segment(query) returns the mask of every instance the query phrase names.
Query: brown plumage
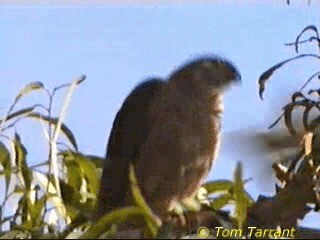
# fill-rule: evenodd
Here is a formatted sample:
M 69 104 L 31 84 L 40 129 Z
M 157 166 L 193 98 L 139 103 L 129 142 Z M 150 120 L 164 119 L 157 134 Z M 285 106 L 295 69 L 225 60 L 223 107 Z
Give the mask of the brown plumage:
M 232 83 L 241 79 L 238 70 L 228 61 L 214 56 L 201 58 L 186 64 L 174 71 L 167 80 L 153 79 L 146 81 L 136 87 L 125 100 L 115 119 L 108 143 L 106 159 L 101 180 L 101 186 L 98 198 L 98 208 L 99 216 L 115 208 L 129 204 L 130 195 L 128 177 L 128 168 L 130 161 L 134 165 L 138 183 L 144 197 L 153 211 L 161 217 L 165 217 L 172 210 L 176 203 L 195 194 L 200 185 L 204 182 L 211 168 L 213 160 L 216 158 L 220 139 L 220 130 L 221 114 L 223 110 L 222 97 L 223 91 Z

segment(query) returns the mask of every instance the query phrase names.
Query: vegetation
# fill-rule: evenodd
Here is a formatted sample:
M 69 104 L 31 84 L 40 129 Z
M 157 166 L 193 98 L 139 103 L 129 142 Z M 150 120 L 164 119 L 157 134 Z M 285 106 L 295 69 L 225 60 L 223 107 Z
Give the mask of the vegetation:
M 320 89 L 306 89 L 311 81 L 320 77 L 320 70 L 310 76 L 300 90 L 292 94 L 292 101 L 284 106 L 283 113 L 269 128 L 273 127 L 283 119 L 288 130 L 293 136 L 297 133 L 292 123 L 292 113 L 297 108 L 303 108 L 302 119 L 304 130 L 304 137 L 297 156 L 288 163 L 276 163 L 272 166 L 281 184 L 277 187 L 277 193 L 272 197 L 261 197 L 255 202 L 245 190 L 246 181 L 242 177 L 242 168 L 240 162 L 235 168 L 233 180 L 221 180 L 208 182 L 202 186 L 197 197 L 192 204 L 181 206 L 181 209 L 189 213 L 185 215 L 187 224 L 179 222 L 175 217 L 169 225 L 162 225 L 146 204 L 137 186 L 133 167 L 130 171 L 131 191 L 134 197 L 135 205 L 113 211 L 97 220 L 94 217 L 96 199 L 103 158 L 87 155 L 78 151 L 76 138 L 69 127 L 63 123 L 74 91 L 85 79 L 83 75 L 69 84 L 59 86 L 50 91 L 40 82 L 34 82 L 27 85 L 16 96 L 6 115 L 0 121 L 0 155 L 1 175 L 5 184 L 0 211 L 0 238 L 94 238 L 115 236 L 119 224 L 142 217 L 146 226 L 143 230 L 145 237 L 175 237 L 194 233 L 201 225 L 213 229 L 217 226 L 247 230 L 246 226 L 256 226 L 262 228 L 297 227 L 297 221 L 313 210 L 318 212 L 320 204 L 320 169 L 319 128 L 320 118 L 319 114 L 311 120 L 311 110 L 320 111 L 320 103 L 319 99 Z M 48 148 L 46 161 L 31 165 L 28 160 L 27 151 L 15 126 L 26 119 L 32 119 L 38 122 L 44 131 Z M 300 53 L 300 45 L 311 42 L 317 44 L 317 51 L 320 51 L 320 40 L 317 26 L 307 26 L 298 36 L 295 42 L 286 45 L 294 47 L 298 55 L 274 65 L 262 74 L 259 80 L 259 93 L 262 98 L 266 85 L 273 73 L 289 62 L 304 58 L 312 58 L 320 62 L 320 55 L 316 53 Z M 21 109 L 16 109 L 16 104 L 28 94 L 32 94 L 36 91 L 43 91 L 49 99 L 47 106 L 40 103 Z M 67 90 L 59 116 L 54 115 L 53 103 L 56 99 L 56 91 Z M 298 227 L 297 236 L 306 237 L 306 230 Z M 317 237 L 320 230 L 313 229 L 308 232 L 309 236 Z M 17 202 L 15 209 L 10 213 L 9 202 Z M 307 32 L 313 33 L 311 37 L 301 40 Z
M 2 238 L 58 238 L 74 236 L 76 231 L 78 236 L 95 238 L 104 233 L 106 228 L 110 230 L 109 234 L 114 233 L 114 224 L 127 221 L 133 217 L 143 216 L 149 231 L 154 238 L 157 234 L 159 226 L 159 220 L 154 216 L 143 199 L 137 186 L 133 170 L 131 170 L 132 191 L 136 202 L 135 206 L 117 210 L 107 215 L 96 224 L 92 225 L 93 215 L 95 210 L 96 198 L 103 159 L 95 156 L 90 156 L 83 154 L 78 151 L 76 138 L 68 126 L 63 123 L 73 91 L 86 79 L 84 75 L 71 83 L 57 87 L 50 91 L 41 82 L 34 82 L 27 85 L 19 92 L 5 117 L 1 121 L 0 163 L 2 167 L 1 175 L 5 184 L 5 190 L 1 207 L 1 220 Z M 234 176 L 234 181 L 224 180 L 206 183 L 201 190 L 204 195 L 218 194 L 208 202 L 206 198 L 199 196 L 198 201 L 209 206 L 213 209 L 219 209 L 228 204 L 235 204 L 234 219 L 239 227 L 244 223 L 247 208 L 252 201 L 248 194 L 244 190 L 244 183 L 242 179 L 241 166 L 239 163 Z M 47 138 L 48 150 L 47 160 L 35 165 L 29 165 L 27 157 L 27 150 L 24 146 L 19 134 L 15 129 L 15 125 L 28 118 L 36 120 L 42 126 Z M 48 106 L 38 103 L 26 108 L 15 110 L 16 105 L 26 95 L 40 90 L 47 94 L 49 101 Z M 58 117 L 52 115 L 52 109 L 55 93 L 66 88 L 68 90 L 64 99 L 64 103 Z M 16 208 L 11 215 L 7 209 L 9 201 L 17 202 Z

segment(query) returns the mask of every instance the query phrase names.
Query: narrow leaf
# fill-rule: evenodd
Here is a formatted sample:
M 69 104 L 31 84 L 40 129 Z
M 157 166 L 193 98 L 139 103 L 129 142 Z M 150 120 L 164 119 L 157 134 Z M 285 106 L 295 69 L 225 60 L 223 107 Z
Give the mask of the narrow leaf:
M 12 166 L 11 165 L 10 153 L 6 147 L 1 141 L 0 143 L 0 166 L 1 164 L 4 170 L 5 177 L 5 181 L 6 187 L 5 194 L 7 195 L 10 183 L 11 177 Z
M 316 33 L 316 37 L 319 38 L 319 34 L 316 26 L 312 25 L 308 25 L 310 26 L 305 27 L 297 37 L 295 43 L 295 49 L 296 53 L 298 53 L 298 49 L 299 41 L 301 37 L 305 32 L 310 30 L 315 32 Z
M 68 108 L 70 104 L 72 95 L 75 90 L 75 89 L 77 86 L 78 85 L 85 80 L 86 76 L 84 75 L 81 76 L 73 81 L 70 85 L 68 90 L 65 96 L 62 108 L 61 109 L 57 122 L 55 126 L 55 129 L 53 137 L 53 142 L 56 142 L 60 133 L 61 127 L 62 124 L 65 118 L 67 111 Z
M 75 149 L 76 150 L 78 150 L 78 148 L 77 144 L 76 139 L 74 136 L 74 135 L 70 129 L 63 123 L 61 125 L 61 130 L 64 134 Z M 37 113 L 31 113 L 26 117 L 32 118 L 38 120 L 42 120 L 50 124 L 50 123 L 55 125 L 56 126 L 58 122 L 58 118 L 54 118 L 42 115 L 43 114 Z
M 30 220 L 32 224 L 32 228 L 34 228 L 40 225 L 41 223 L 41 214 L 44 209 L 44 205 L 46 201 L 46 197 L 44 194 L 40 199 L 36 199 L 33 204 L 33 201 L 31 201 L 31 195 L 30 193 L 27 199 L 28 209 Z
M 99 182 L 99 180 L 97 176 L 97 170 L 94 163 L 91 162 L 90 159 L 88 159 L 82 156 L 78 156 L 77 159 L 79 166 L 86 178 L 90 192 L 95 194 L 98 190 Z
M 95 164 L 96 168 L 102 168 L 105 160 L 106 160 L 105 158 L 97 156 L 91 155 L 82 155 L 86 158 L 90 159 L 91 162 Z
M 244 188 L 244 183 L 242 179 L 242 164 L 239 162 L 234 173 L 234 180 L 233 191 L 234 199 L 236 202 L 235 217 L 237 220 L 239 229 L 240 228 L 242 228 L 244 223 L 246 219 L 247 209 L 250 204 L 250 199 L 247 194 Z
M 310 100 L 306 99 L 303 100 L 294 102 L 292 102 L 288 104 L 284 107 L 284 112 L 285 124 L 290 133 L 294 136 L 296 135 L 296 131 L 293 126 L 292 119 L 292 113 L 295 108 L 301 106 L 307 108 L 313 107 L 314 106 Z M 304 123 L 304 124 L 308 122 L 304 122 L 308 120 L 309 119 L 303 119 Z M 309 109 L 305 114 L 309 114 L 307 113 L 311 110 Z
M 82 74 L 84 75 L 80 75 L 75 81 L 77 85 L 81 84 L 84 80 L 85 82 L 86 76 L 87 75 Z
M 295 106 L 295 104 L 291 103 L 290 103 L 286 105 L 284 111 L 285 124 L 291 135 L 295 136 L 296 135 L 296 131 L 293 126 L 292 119 L 292 112 Z
M 229 190 L 232 186 L 233 185 L 232 181 L 228 180 L 218 180 L 216 181 L 208 182 L 203 185 L 203 187 L 207 190 L 208 194 L 210 194 L 221 191 L 229 191 Z
M 139 188 L 134 169 L 133 165 L 130 165 L 129 176 L 130 181 L 131 189 L 133 196 L 134 201 L 137 206 L 143 209 L 147 212 L 151 213 L 152 210 L 150 208 L 147 204 Z
M 84 154 L 78 151 L 76 153 L 72 151 L 68 150 L 63 151 L 59 152 L 59 155 L 63 156 L 63 158 L 69 159 L 73 160 L 75 154 L 80 155 L 85 158 L 88 159 L 90 159 L 91 162 L 95 164 L 96 168 L 102 168 L 105 160 L 105 158 L 103 157 L 98 156 L 94 155 L 90 155 Z
M 305 109 L 303 113 L 303 124 L 305 131 L 309 131 L 310 127 L 309 126 L 309 114 L 311 110 L 314 106 L 313 104 L 309 104 L 309 105 L 305 107 Z
M 28 168 L 26 160 L 27 151 L 23 144 L 22 145 L 21 140 L 19 134 L 15 133 L 14 144 L 14 149 L 16 158 L 15 161 L 18 168 L 21 172 L 22 174 L 23 180 L 25 184 L 26 189 L 29 190 L 31 186 L 32 176 L 32 175 L 29 168 Z
M 301 87 L 300 90 L 301 91 L 311 82 L 313 78 L 318 77 L 319 80 L 320 75 L 320 71 L 316 71 L 318 72 L 313 73 L 306 81 Z
M 102 217 L 85 232 L 79 239 L 96 239 L 105 232 L 108 231 L 113 224 L 120 224 L 128 221 L 131 220 L 137 219 L 138 217 L 145 216 L 144 210 L 138 207 L 132 206 L 128 207 L 117 209 L 107 214 Z
M 145 215 L 148 219 L 147 224 L 149 230 L 153 236 L 157 236 L 156 235 L 161 224 L 161 222 L 158 218 L 158 217 L 154 215 L 151 209 L 146 202 L 139 188 L 136 177 L 133 165 L 131 164 L 130 163 L 129 172 L 129 177 L 133 199 L 136 205 L 143 210 Z
M 75 190 L 73 191 L 80 191 L 80 187 L 81 189 L 83 175 L 80 170 L 78 164 L 77 165 L 75 161 L 71 161 L 73 162 L 64 162 L 66 163 L 67 173 L 68 184 Z
M 80 188 L 78 188 L 78 189 L 70 184 L 63 181 L 60 181 L 61 190 L 61 194 L 63 201 L 67 208 L 67 206 L 70 206 L 79 207 L 80 202 L 82 199 L 82 197 L 80 193 Z M 73 217 L 68 214 L 68 216 Z
M 32 91 L 37 90 L 44 89 L 44 87 L 43 83 L 39 82 L 32 82 L 28 84 L 20 90 L 19 94 L 16 96 L 15 103 L 18 102 L 21 97 L 31 92 Z
M 75 153 L 70 151 L 63 151 L 65 152 L 59 154 L 63 156 L 67 167 L 68 173 L 68 183 L 74 187 L 75 187 L 75 189 L 79 191 L 82 183 L 82 180 L 84 177 L 87 182 L 88 186 L 90 192 L 94 194 L 98 191 L 99 182 L 98 175 L 98 170 L 96 166 L 91 160 L 90 158 L 87 158 L 83 155 L 79 153 Z
M 41 220 L 42 216 L 42 212 L 44 209 L 46 201 L 46 195 L 43 195 L 41 198 L 36 200 L 34 204 L 35 211 L 34 209 L 33 216 L 34 220 L 36 220 L 36 225 L 39 225 L 41 223 L 42 219 Z
M 50 203 L 51 204 L 55 207 L 57 215 L 62 218 L 66 220 L 68 223 L 69 219 L 69 217 L 70 216 L 66 215 L 66 210 L 63 202 L 61 197 L 58 197 L 57 191 L 55 186 L 53 184 L 51 179 L 49 182 L 47 175 L 45 175 L 39 172 L 33 172 L 33 175 L 36 181 L 40 183 L 43 188 L 48 189 L 48 190 L 46 193 L 47 196 Z
M 6 119 L 0 119 L 0 123 L 2 123 L 4 121 L 8 121 L 17 117 L 19 117 L 30 114 L 34 109 L 36 107 L 34 106 L 26 108 L 25 108 L 15 112 L 9 115 L 8 115 Z
M 224 194 L 223 194 L 216 198 L 210 201 L 210 205 L 214 210 L 218 210 L 222 208 L 228 204 L 230 204 L 230 203 L 233 199 L 232 195 L 228 193 Z
M 258 82 L 259 84 L 259 95 L 262 100 L 263 98 L 263 93 L 265 89 L 265 85 L 267 81 L 276 70 L 277 70 L 287 63 L 292 61 L 298 59 L 306 57 L 311 57 L 315 58 L 320 59 L 320 56 L 315 54 L 303 54 L 296 56 L 297 57 L 290 58 L 275 65 L 270 68 L 261 75 Z

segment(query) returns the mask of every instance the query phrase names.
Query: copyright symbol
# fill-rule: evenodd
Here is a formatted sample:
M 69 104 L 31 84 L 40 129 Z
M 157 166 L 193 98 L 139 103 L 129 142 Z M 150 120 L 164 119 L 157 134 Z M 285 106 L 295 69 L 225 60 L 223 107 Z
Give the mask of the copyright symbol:
M 204 227 L 200 227 L 197 231 L 197 234 L 199 238 L 208 238 L 210 234 L 210 230 L 208 228 Z

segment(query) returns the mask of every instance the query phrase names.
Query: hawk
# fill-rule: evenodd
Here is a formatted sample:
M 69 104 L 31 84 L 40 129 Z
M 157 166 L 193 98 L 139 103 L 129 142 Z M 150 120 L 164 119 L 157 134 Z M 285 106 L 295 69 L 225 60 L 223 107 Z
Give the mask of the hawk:
M 223 93 L 232 83 L 240 82 L 241 78 L 239 71 L 230 61 L 216 56 L 204 56 L 188 62 L 175 70 L 166 79 L 156 78 L 151 78 L 137 85 L 127 97 L 116 115 L 109 138 L 98 197 L 98 215 L 101 216 L 107 212 L 119 207 L 130 205 L 130 190 L 128 174 L 129 170 L 129 163 L 133 164 L 140 190 L 147 203 L 155 214 L 164 219 L 175 206 L 179 202 L 194 195 L 205 180 L 217 155 L 220 141 L 221 115 L 223 111 Z

